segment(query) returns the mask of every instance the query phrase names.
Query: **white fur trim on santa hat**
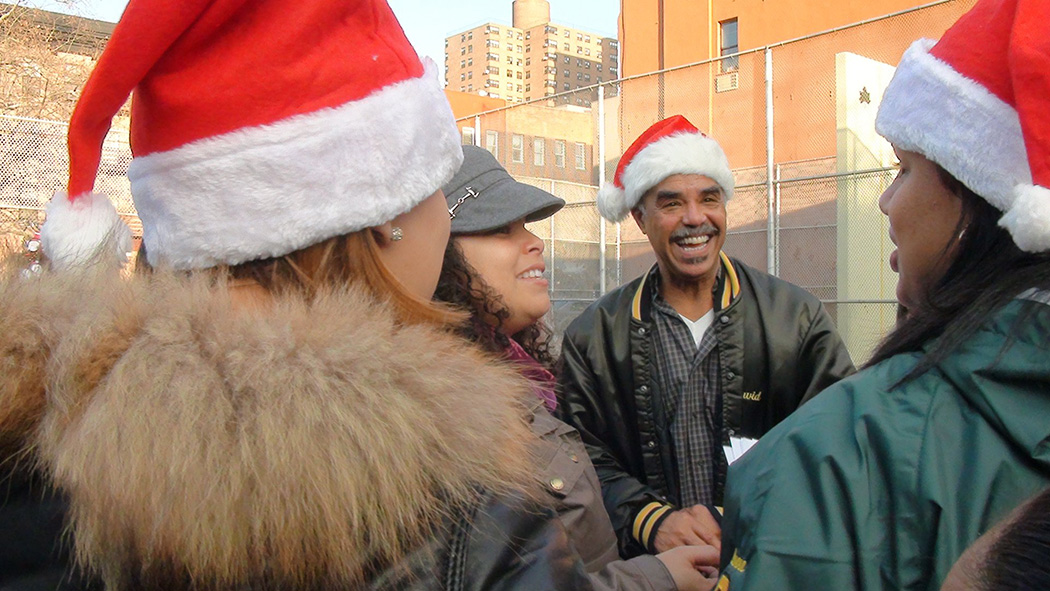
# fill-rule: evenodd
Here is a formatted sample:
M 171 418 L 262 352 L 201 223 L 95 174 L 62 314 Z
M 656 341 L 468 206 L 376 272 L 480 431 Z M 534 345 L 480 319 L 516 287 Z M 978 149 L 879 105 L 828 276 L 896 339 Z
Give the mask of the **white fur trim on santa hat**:
M 965 185 L 1002 211 L 1009 211 L 1014 198 L 1014 186 L 1031 185 L 1032 179 L 1018 114 L 1014 108 L 997 97 L 980 84 L 963 76 L 948 64 L 928 53 L 935 41 L 921 38 L 905 52 L 881 102 L 875 124 L 877 132 L 898 147 L 921 154 L 940 165 Z
M 459 169 L 463 156 L 451 108 L 439 84 L 434 63 L 426 59 L 425 75 L 390 85 L 362 99 L 338 107 L 295 116 L 270 125 L 239 130 L 133 160 L 129 170 L 134 201 L 141 219 L 150 263 L 180 269 L 204 268 L 284 255 L 332 237 L 381 224 L 409 210 L 440 188 Z
M 727 201 L 732 197 L 735 183 L 728 161 L 722 149 L 716 141 L 699 133 L 685 133 L 675 134 L 659 139 L 638 152 L 626 166 L 621 177 L 623 190 L 610 183 L 600 189 L 597 199 L 599 211 L 604 218 L 616 222 L 622 220 L 639 202 L 645 193 L 668 177 L 677 174 L 697 174 L 709 177 L 722 187 Z
M 1015 242 L 1021 250 L 1034 253 L 1050 251 L 1050 189 L 1036 185 L 1020 185 L 1015 187 L 1013 203 L 1000 220 L 999 225 L 1007 229 Z
M 127 262 L 127 254 L 132 248 L 130 230 L 117 213 L 113 204 L 106 196 L 93 193 L 81 195 L 72 203 L 64 191 L 58 191 L 46 207 L 46 219 L 40 231 L 41 247 L 53 269 L 63 270 L 95 264 L 112 264 L 117 268 Z

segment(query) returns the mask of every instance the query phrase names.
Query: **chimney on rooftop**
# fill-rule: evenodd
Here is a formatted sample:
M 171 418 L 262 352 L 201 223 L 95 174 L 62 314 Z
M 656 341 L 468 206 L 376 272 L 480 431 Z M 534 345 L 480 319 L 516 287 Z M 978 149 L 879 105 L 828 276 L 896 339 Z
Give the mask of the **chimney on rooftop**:
M 536 26 L 545 24 L 550 22 L 550 5 L 548 0 L 513 0 L 512 4 L 513 18 L 513 27 L 520 29 L 529 29 Z

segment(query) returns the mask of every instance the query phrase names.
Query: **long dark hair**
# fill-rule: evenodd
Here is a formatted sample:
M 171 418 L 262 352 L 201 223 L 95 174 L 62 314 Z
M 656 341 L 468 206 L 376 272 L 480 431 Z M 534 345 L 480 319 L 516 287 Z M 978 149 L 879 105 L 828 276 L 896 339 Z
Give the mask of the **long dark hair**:
M 1026 503 L 1004 528 L 985 555 L 977 578 L 978 588 L 993 591 L 1015 590 L 1020 591 L 1041 591 L 1050 588 L 1050 566 L 1046 559 L 1050 552 L 1050 487 Z
M 1050 289 L 1050 252 L 1030 253 L 1018 248 L 1007 230 L 997 224 L 1003 213 L 938 166 L 942 183 L 963 202 L 957 235 L 945 248 L 942 256 L 948 256 L 954 245 L 954 257 L 944 275 L 930 286 L 916 309 L 903 311 L 896 327 L 881 343 L 866 366 L 871 366 L 899 353 L 919 351 L 928 343 L 936 339 L 935 343 L 900 383 L 909 381 L 924 373 L 960 346 L 997 310 L 1019 294 L 1030 288 Z
M 551 332 L 541 320 L 508 337 L 499 329 L 510 314 L 502 297 L 486 284 L 475 269 L 469 264 L 453 237 L 446 248 L 440 279 L 434 296 L 436 300 L 470 311 L 470 321 L 460 324 L 456 332 L 491 353 L 500 354 L 509 346 L 510 339 L 514 340 L 533 358 L 549 370 L 555 365 L 550 348 Z

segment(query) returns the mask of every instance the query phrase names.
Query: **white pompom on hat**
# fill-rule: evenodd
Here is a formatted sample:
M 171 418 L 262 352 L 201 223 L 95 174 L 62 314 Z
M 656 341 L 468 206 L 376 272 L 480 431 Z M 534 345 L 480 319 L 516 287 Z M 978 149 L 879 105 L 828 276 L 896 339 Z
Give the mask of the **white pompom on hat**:
M 178 269 L 203 268 L 283 255 L 333 237 L 383 223 L 413 208 L 451 178 L 463 160 L 457 130 L 433 63 L 422 64 L 385 0 L 177 0 L 131 0 L 80 97 L 69 127 L 70 174 L 67 190 L 54 196 L 42 232 L 42 245 L 54 266 L 74 266 L 110 250 L 120 250 L 127 230 L 106 198 L 92 193 L 104 138 L 116 113 L 134 89 L 131 129 L 133 161 L 129 169 L 132 194 L 142 223 L 150 264 Z
M 1050 21 L 1050 0 L 982 0 L 956 22 L 937 43 L 926 39 L 915 42 L 905 53 L 883 97 L 876 121 L 876 130 L 895 146 L 919 153 L 943 168 L 965 185 L 1004 213 L 999 222 L 1023 251 L 1040 252 L 1050 250 L 1050 40 L 1047 25 Z
M 621 221 L 635 207 L 646 192 L 670 176 L 677 174 L 697 174 L 709 177 L 721 186 L 727 200 L 733 196 L 734 179 L 727 159 L 722 149 L 716 141 L 702 133 L 683 116 L 675 115 L 654 124 L 639 136 L 621 156 L 612 183 L 608 183 L 600 189 L 597 199 L 598 209 L 603 217 L 612 222 Z

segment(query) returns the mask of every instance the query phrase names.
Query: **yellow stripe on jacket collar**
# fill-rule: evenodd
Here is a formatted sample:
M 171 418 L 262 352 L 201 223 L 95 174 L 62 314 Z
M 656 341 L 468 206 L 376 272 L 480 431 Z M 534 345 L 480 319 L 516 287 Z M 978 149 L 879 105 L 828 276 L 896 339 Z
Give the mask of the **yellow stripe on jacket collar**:
M 721 308 L 723 309 L 729 306 L 739 295 L 741 290 L 739 277 L 729 257 L 721 250 L 719 254 L 722 262 L 722 267 L 726 274 L 726 280 L 724 284 L 721 299 Z M 641 320 L 641 304 L 642 296 L 648 277 L 648 273 L 646 273 L 638 287 L 632 301 L 632 317 L 636 320 Z

